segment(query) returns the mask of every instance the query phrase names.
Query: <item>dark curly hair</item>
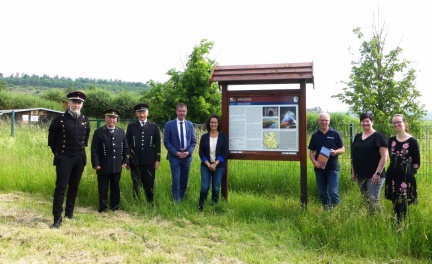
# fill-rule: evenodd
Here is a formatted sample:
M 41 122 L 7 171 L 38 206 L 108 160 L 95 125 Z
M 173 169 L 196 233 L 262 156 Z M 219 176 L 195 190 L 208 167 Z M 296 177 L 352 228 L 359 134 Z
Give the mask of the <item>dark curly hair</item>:
M 209 131 L 211 130 L 210 125 L 210 121 L 212 118 L 216 118 L 218 120 L 218 124 L 217 131 L 220 132 L 222 128 L 222 123 L 220 117 L 218 115 L 212 114 L 214 115 L 209 116 L 205 123 L 205 126 L 208 132 Z

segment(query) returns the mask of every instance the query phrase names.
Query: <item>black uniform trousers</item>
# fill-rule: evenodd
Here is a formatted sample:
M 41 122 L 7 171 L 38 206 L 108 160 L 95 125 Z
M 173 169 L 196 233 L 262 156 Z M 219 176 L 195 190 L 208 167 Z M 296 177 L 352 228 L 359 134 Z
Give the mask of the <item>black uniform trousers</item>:
M 133 185 L 133 194 L 135 199 L 138 199 L 140 197 L 140 193 L 139 188 L 143 186 L 146 197 L 148 203 L 153 203 L 154 189 L 155 171 L 153 163 L 152 165 L 131 165 L 131 173 Z
M 85 156 L 81 155 L 76 155 L 74 156 L 60 156 L 56 157 L 56 172 L 57 176 L 53 202 L 53 212 L 54 220 L 57 220 L 61 217 L 63 209 L 64 196 L 67 188 L 65 215 L 72 216 L 78 191 L 78 188 L 85 165 L 85 161 L 84 160 Z
M 110 188 L 110 210 L 118 210 L 120 202 L 120 186 L 121 172 L 117 173 L 103 174 L 97 174 L 98 181 L 99 201 L 99 212 L 106 211 L 108 198 L 107 197 L 108 192 L 108 188 Z

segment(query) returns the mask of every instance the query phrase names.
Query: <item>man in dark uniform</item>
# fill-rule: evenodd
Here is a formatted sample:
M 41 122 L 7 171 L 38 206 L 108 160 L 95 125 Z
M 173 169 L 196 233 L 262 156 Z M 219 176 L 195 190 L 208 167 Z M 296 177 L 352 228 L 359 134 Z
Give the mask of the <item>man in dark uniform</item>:
M 84 168 L 86 164 L 86 157 L 85 148 L 88 143 L 90 130 L 89 121 L 87 117 L 81 114 L 81 109 L 86 96 L 83 92 L 77 91 L 68 94 L 68 105 L 69 109 L 64 113 L 56 117 L 52 122 L 49 128 L 48 145 L 51 149 L 54 156 L 54 164 L 56 167 L 56 184 L 53 201 L 53 210 L 54 222 L 51 228 L 59 228 L 62 222 L 62 217 L 64 197 L 67 188 L 66 200 L 65 217 L 72 219 L 78 188 Z
M 99 212 L 107 212 L 107 202 L 108 186 L 110 189 L 110 209 L 115 211 L 120 208 L 120 181 L 122 169 L 128 165 L 129 148 L 124 130 L 116 126 L 117 120 L 120 114 L 118 110 L 114 109 L 109 109 L 105 111 L 105 119 L 106 125 L 95 130 L 92 140 L 91 149 L 91 157 L 92 167 L 96 170 L 98 182 L 99 200 Z
M 161 141 L 159 128 L 156 123 L 151 122 L 147 119 L 149 111 L 149 106 L 146 104 L 139 104 L 134 107 L 138 121 L 128 124 L 126 135 L 131 154 L 130 162 L 130 166 L 133 185 L 134 197 L 139 199 L 139 187 L 142 185 L 144 189 L 146 197 L 148 203 L 153 204 L 154 189 L 155 171 L 159 167 L 160 163 Z

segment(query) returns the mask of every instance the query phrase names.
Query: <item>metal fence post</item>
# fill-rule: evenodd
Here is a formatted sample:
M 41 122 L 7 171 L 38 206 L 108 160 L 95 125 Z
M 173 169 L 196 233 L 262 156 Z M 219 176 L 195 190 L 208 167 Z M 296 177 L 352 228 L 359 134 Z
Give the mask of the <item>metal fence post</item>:
M 12 111 L 11 116 L 11 136 L 14 137 L 14 133 L 15 117 L 15 111 Z
M 352 145 L 354 138 L 354 126 L 351 122 L 350 125 L 350 155 L 352 158 Z

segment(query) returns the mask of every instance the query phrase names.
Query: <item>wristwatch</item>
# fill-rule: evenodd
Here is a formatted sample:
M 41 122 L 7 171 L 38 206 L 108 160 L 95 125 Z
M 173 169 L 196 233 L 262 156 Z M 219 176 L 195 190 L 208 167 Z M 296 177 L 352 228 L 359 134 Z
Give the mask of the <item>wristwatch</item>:
M 381 172 L 375 172 L 375 175 L 376 173 L 379 177 L 381 174 Z

